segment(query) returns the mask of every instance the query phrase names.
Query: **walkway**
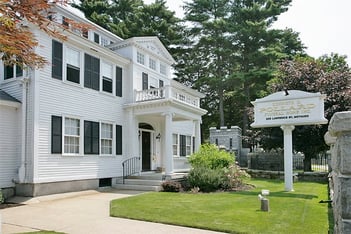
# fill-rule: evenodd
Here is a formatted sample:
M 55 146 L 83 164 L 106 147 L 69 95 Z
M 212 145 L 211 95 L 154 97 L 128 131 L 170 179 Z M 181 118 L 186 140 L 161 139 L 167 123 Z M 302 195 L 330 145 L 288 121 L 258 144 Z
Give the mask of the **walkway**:
M 2 221 L 2 225 L 0 229 L 0 233 L 4 234 L 36 231 L 41 230 L 48 230 L 70 234 L 93 234 L 98 233 L 107 234 L 111 233 L 126 234 L 140 234 L 144 233 L 161 234 L 176 234 L 180 233 L 195 234 L 214 234 L 218 232 L 161 224 L 118 218 L 113 218 L 109 216 L 109 205 L 111 200 L 135 195 L 142 192 L 114 190 L 97 191 L 93 190 L 88 191 L 51 195 L 33 198 L 15 197 L 11 201 L 23 203 L 24 205 L 0 210 L 0 221 Z

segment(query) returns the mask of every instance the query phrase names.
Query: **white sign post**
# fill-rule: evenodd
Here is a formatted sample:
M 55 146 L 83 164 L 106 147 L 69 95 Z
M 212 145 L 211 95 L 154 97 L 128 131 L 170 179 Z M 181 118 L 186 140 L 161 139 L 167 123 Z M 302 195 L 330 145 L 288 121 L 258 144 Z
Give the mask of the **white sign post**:
M 257 99 L 252 103 L 254 106 L 254 123 L 250 124 L 253 128 L 276 127 L 280 126 L 284 133 L 284 169 L 285 191 L 293 191 L 293 186 L 292 137 L 292 132 L 296 125 L 305 125 L 324 124 L 328 122 L 324 117 L 324 101 L 325 95 L 318 93 L 311 93 L 295 90 L 290 90 L 288 91 L 283 91 L 275 93 L 261 99 Z

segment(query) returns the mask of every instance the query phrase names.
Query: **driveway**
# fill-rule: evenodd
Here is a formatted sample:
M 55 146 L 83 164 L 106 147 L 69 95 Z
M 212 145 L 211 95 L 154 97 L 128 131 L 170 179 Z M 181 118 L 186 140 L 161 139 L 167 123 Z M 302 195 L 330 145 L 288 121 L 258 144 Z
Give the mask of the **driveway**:
M 123 234 L 139 234 L 143 233 L 162 234 L 176 234 L 180 233 L 193 234 L 214 234 L 219 232 L 208 231 L 204 230 L 140 221 L 118 218 L 113 218 L 109 216 L 109 206 L 111 200 L 136 195 L 143 192 L 115 190 L 110 190 L 98 191 L 92 190 L 86 191 L 45 196 L 32 198 L 18 197 L 13 198 L 11 201 L 25 205 L 0 210 L 0 234 L 31 232 L 31 231 L 48 230 L 72 234 L 93 234 L 97 233 L 102 234 L 114 233 Z

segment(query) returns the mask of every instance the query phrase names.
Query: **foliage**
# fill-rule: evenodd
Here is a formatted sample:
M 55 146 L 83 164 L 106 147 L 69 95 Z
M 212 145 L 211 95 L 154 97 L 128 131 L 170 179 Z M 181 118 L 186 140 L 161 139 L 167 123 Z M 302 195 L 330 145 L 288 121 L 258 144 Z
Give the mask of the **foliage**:
M 31 24 L 35 25 L 41 30 L 45 32 L 50 36 L 64 40 L 65 36 L 60 33 L 58 25 L 49 20 L 49 16 L 51 16 L 55 13 L 51 10 L 52 4 L 57 4 L 66 5 L 69 0 L 53 0 L 48 2 L 47 0 L 24 0 L 20 1 L 6 1 L 0 3 L 0 53 L 0 59 L 6 64 L 18 64 L 19 66 L 40 67 L 44 66 L 47 61 L 41 56 L 36 53 L 34 49 L 38 44 L 38 43 L 30 29 Z M 74 22 L 70 22 L 77 28 L 83 27 L 83 25 Z
M 101 0 L 97 1 L 85 0 L 80 0 L 79 4 L 73 4 L 73 6 L 83 11 L 86 17 L 97 24 L 105 28 L 120 37 L 125 39 L 138 36 L 157 36 L 169 50 L 173 50 L 171 46 L 178 45 L 178 41 L 183 37 L 181 33 L 183 30 L 180 23 L 180 19 L 175 16 L 175 12 L 169 10 L 165 0 L 157 0 L 150 4 L 146 4 L 141 0 L 123 0 L 115 1 Z
M 180 182 L 176 181 L 166 181 L 161 184 L 161 185 L 163 189 L 164 192 L 179 192 L 181 190 L 182 186 Z
M 229 168 L 224 168 L 224 174 L 225 178 L 224 183 L 222 186 L 227 189 L 229 190 L 237 188 L 239 188 L 243 185 L 245 180 L 251 177 L 246 171 L 240 169 L 237 165 L 233 164 L 228 167 Z
M 2 192 L 0 188 L 0 204 L 4 203 L 5 200 Z
M 284 192 L 284 182 L 277 180 L 263 180 L 253 179 L 249 182 L 255 185 L 255 189 L 249 191 L 193 194 L 194 193 L 146 193 L 139 195 L 115 200 L 111 202 L 110 215 L 114 217 L 120 217 L 162 223 L 213 230 L 229 233 L 306 233 L 306 229 L 310 233 L 328 233 L 328 205 L 318 203 L 318 201 L 328 199 L 327 184 L 314 183 L 308 182 L 300 182 L 294 183 L 295 192 Z M 260 212 L 260 203 L 257 196 L 263 189 L 269 189 L 271 194 L 267 197 L 270 201 L 270 213 Z
M 223 188 L 223 186 L 225 183 L 225 179 L 222 168 L 216 168 L 212 169 L 207 167 L 201 166 L 197 166 L 190 171 L 187 177 L 187 179 L 192 188 L 198 187 L 200 191 L 205 192 L 211 192 L 216 191 Z
M 304 48 L 296 32 L 290 29 L 280 30 L 269 28 L 281 13 L 286 12 L 291 0 L 270 1 L 262 0 L 258 1 L 232 0 L 214 0 L 206 1 L 196 0 L 185 3 L 185 19 L 189 26 L 186 35 L 188 39 L 184 45 L 184 52 L 176 67 L 176 74 L 180 81 L 193 87 L 206 94 L 202 102 L 202 107 L 208 110 L 208 114 L 203 117 L 203 131 L 206 137 L 208 133 L 208 128 L 212 126 L 225 126 L 236 125 L 241 126 L 245 136 L 248 123 L 247 107 L 251 106 L 250 102 L 257 97 L 266 86 L 266 82 L 271 79 L 276 67 L 276 61 L 297 54 L 303 53 Z
M 203 144 L 197 152 L 193 154 L 189 157 L 189 162 L 192 166 L 193 168 L 200 167 L 204 167 L 210 169 L 224 168 L 227 167 L 233 163 L 234 163 L 234 155 L 222 150 L 219 150 L 217 146 L 213 144 Z
M 306 57 L 297 57 L 292 60 L 283 60 L 276 77 L 269 84 L 269 90 L 271 93 L 285 89 L 292 90 L 299 90 L 309 92 L 320 92 L 326 95 L 324 102 L 325 116 L 329 121 L 335 112 L 350 110 L 351 106 L 351 72 L 346 62 L 346 58 L 337 54 L 332 54 L 323 56 L 317 59 Z M 293 138 L 294 150 L 305 153 L 304 168 L 305 171 L 311 171 L 311 166 L 310 159 L 314 157 L 320 152 L 328 148 L 324 141 L 324 135 L 327 131 L 328 125 L 313 125 L 309 126 L 297 126 L 293 132 Z M 278 129 L 263 130 L 262 139 L 262 143 L 265 148 L 278 147 L 282 145 L 282 138 L 273 136 L 282 136 Z

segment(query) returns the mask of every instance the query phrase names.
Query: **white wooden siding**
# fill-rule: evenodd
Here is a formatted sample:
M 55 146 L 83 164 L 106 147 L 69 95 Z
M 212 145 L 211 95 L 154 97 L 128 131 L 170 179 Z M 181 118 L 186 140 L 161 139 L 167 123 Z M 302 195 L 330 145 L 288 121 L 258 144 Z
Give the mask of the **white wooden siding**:
M 33 179 L 34 183 L 88 179 L 92 179 L 121 176 L 121 162 L 124 156 L 102 156 L 90 155 L 70 156 L 64 156 L 56 154 L 51 154 L 51 115 L 63 116 L 67 115 L 80 117 L 81 121 L 86 120 L 99 122 L 99 121 L 122 125 L 124 135 L 127 130 L 123 116 L 123 105 L 126 99 L 114 95 L 105 93 L 75 85 L 59 80 L 51 78 L 51 66 L 47 66 L 36 73 L 36 78 L 38 87 L 35 88 L 38 95 L 35 101 L 38 105 L 36 125 L 38 133 L 38 140 L 35 158 L 36 163 L 35 168 L 36 173 Z M 51 39 L 41 34 L 41 43 L 46 47 L 39 52 L 47 58 L 51 58 Z M 125 81 L 127 73 L 122 65 L 118 64 L 114 64 L 123 68 L 124 79 Z M 127 91 L 123 81 L 123 96 Z M 100 54 L 100 60 L 104 56 Z M 111 61 L 108 57 L 104 59 Z M 85 71 L 83 66 L 81 72 Z
M 14 186 L 13 179 L 17 179 L 17 172 L 20 165 L 20 138 L 21 140 L 20 131 L 19 114 L 20 110 L 13 107 L 3 106 L 0 105 L 0 140 L 1 138 L 0 145 L 0 188 L 10 187 Z

